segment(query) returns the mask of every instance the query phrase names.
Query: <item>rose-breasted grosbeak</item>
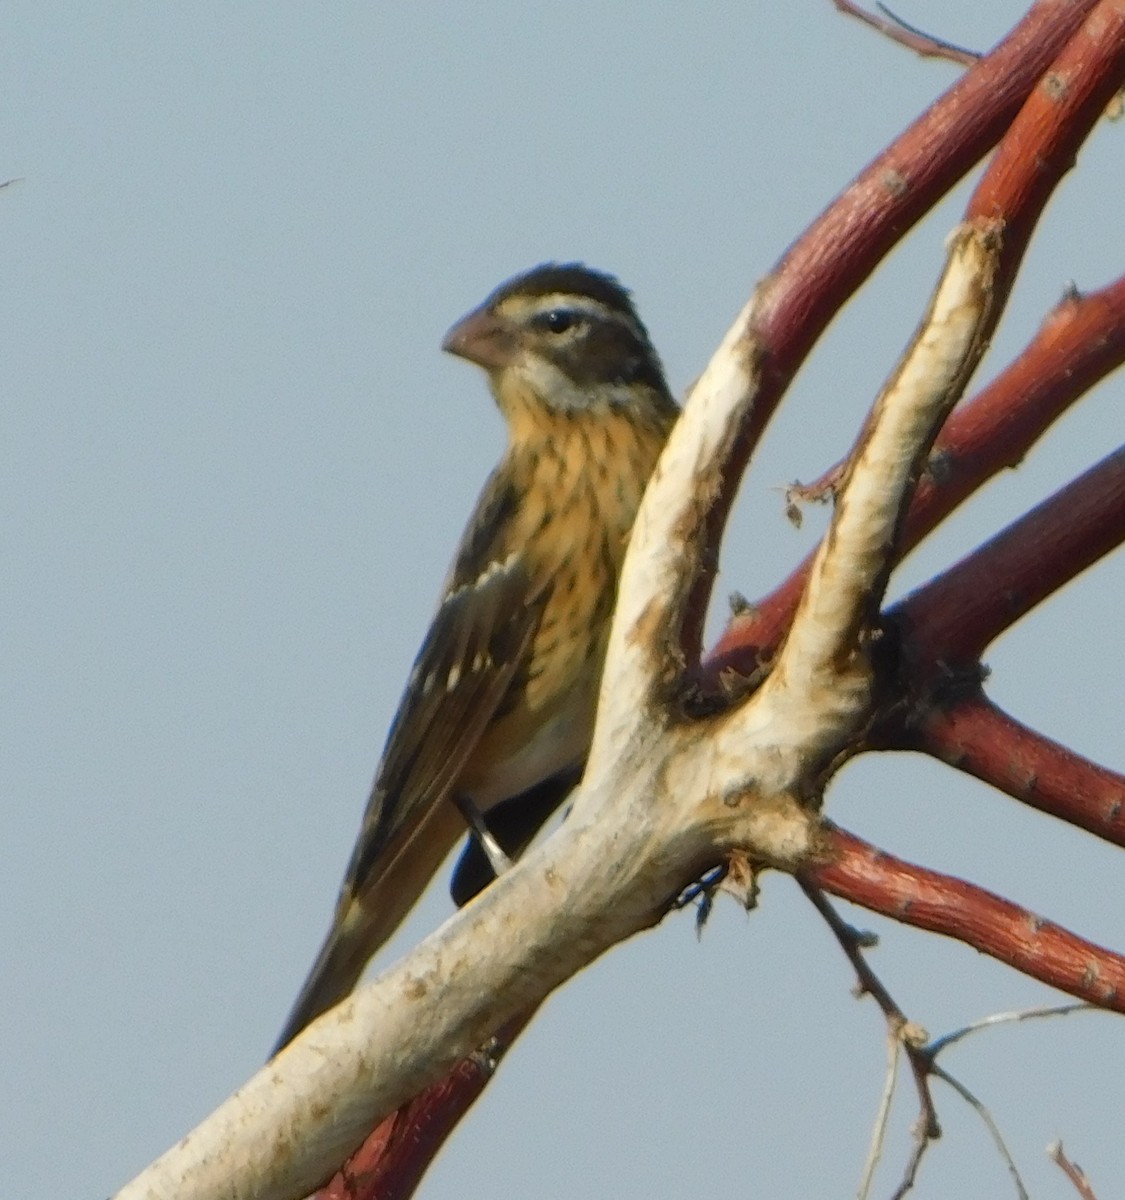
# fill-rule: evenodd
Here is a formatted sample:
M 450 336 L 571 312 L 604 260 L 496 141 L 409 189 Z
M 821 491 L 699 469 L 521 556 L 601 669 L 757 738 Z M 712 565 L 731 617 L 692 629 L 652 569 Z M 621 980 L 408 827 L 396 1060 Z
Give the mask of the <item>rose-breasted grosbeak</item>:
M 449 331 L 442 348 L 483 367 L 509 432 L 506 452 L 484 489 L 457 552 L 437 610 L 394 718 L 326 941 L 286 1023 L 274 1053 L 352 989 L 371 956 L 393 933 L 469 823 L 477 825 L 494 863 L 500 853 L 489 833 L 517 854 L 579 778 L 592 732 L 597 692 L 622 560 L 640 499 L 678 410 L 649 337 L 627 293 L 613 277 L 577 265 L 544 264 L 505 283 Z M 453 886 L 461 903 L 492 878 L 477 846 L 469 846 Z

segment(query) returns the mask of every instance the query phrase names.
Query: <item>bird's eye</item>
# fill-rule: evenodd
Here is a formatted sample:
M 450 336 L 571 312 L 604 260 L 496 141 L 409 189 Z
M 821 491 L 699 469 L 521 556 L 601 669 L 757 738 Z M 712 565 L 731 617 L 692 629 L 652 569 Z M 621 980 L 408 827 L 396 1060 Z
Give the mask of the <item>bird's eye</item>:
M 539 322 L 543 328 L 554 334 L 562 334 L 574 326 L 578 320 L 578 315 L 572 310 L 558 308 L 550 310 L 539 318 Z

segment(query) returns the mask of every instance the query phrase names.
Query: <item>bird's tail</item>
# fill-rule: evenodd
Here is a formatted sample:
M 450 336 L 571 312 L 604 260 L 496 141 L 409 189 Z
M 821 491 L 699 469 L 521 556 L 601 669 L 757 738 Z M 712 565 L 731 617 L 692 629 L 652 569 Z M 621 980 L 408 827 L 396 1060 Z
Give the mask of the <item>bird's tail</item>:
M 352 901 L 337 918 L 325 941 L 293 1006 L 271 1055 L 275 1056 L 309 1024 L 351 992 L 362 973 L 371 955 L 370 919 L 357 901 Z
M 337 906 L 334 922 L 291 1011 L 270 1057 L 277 1054 L 316 1018 L 341 1001 L 352 991 L 372 956 L 394 934 L 466 827 L 454 805 L 444 799 L 422 820 L 414 823 L 387 846 L 362 879 L 354 879 L 350 870 Z

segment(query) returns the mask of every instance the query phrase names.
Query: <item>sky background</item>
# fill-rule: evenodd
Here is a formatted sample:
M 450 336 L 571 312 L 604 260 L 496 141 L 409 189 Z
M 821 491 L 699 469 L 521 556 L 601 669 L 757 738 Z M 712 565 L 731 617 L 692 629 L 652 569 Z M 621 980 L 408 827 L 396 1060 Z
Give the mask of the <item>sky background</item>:
M 323 936 L 387 726 L 467 512 L 502 446 L 502 425 L 478 372 L 438 351 L 443 331 L 505 277 L 545 259 L 578 259 L 615 272 L 633 289 L 678 394 L 698 373 L 757 280 L 856 172 L 957 76 L 954 66 L 919 60 L 819 3 L 452 3 L 35 4 L 13 0 L 0 15 L 0 159 L 2 239 L 0 469 L 0 1151 L 6 1196 L 105 1197 L 186 1132 L 262 1063 Z M 853 1000 L 849 967 L 790 879 L 769 877 L 752 916 L 723 901 L 700 939 L 687 912 L 610 953 L 553 997 L 431 1171 L 421 1193 L 433 1200 L 478 1196 L 672 1198 L 694 1195 L 848 1196 L 855 1193 L 885 1070 L 883 1021 L 872 1003 Z M 994 888 L 1100 942 L 1125 948 L 1121 853 L 916 756 L 872 756 L 848 766 L 827 797 L 835 820 L 892 851 Z M 714 630 L 728 591 L 762 595 L 814 544 L 825 517 L 814 509 L 798 531 L 784 518 L 782 486 L 812 478 L 846 451 L 880 382 L 914 325 L 967 192 L 963 188 L 907 241 L 834 325 L 800 376 L 748 475 L 723 553 Z M 1125 1029 L 1114 1016 L 1086 1014 L 979 1035 L 944 1060 L 992 1109 L 1036 1197 L 1074 1195 L 1042 1149 L 1059 1136 L 1108 1198 L 1125 1175 L 1121 1122 Z M 1121 555 L 1091 570 L 991 648 L 989 693 L 1021 718 L 1107 764 L 1121 766 Z M 982 376 L 992 375 L 1022 346 L 1068 281 L 1096 288 L 1125 264 L 1121 126 L 1101 125 L 1050 207 Z M 1018 471 L 997 480 L 894 576 L 894 595 L 926 579 L 1123 441 L 1121 378 L 1090 394 Z M 987 1013 L 1061 998 L 961 946 L 854 913 L 883 939 L 871 960 L 908 1014 L 936 1035 Z M 974 1198 L 1013 1194 L 982 1125 L 950 1091 L 937 1089 L 945 1135 L 927 1160 L 917 1196 Z M 973 48 L 988 48 L 1020 15 L 1023 4 L 899 0 L 906 19 Z M 904 1081 L 878 1196 L 897 1180 L 916 1106 Z M 383 960 L 433 929 L 450 910 L 441 879 Z

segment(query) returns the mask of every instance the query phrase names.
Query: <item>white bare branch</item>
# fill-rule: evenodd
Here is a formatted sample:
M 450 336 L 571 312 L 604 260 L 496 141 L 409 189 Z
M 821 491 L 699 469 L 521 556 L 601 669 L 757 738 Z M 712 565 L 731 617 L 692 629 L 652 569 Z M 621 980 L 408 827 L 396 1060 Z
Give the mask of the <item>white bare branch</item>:
M 837 505 L 830 527 L 818 550 L 805 591 L 777 663 L 755 700 L 764 708 L 776 706 L 775 718 L 807 755 L 821 741 L 820 761 L 833 754 L 867 705 L 870 674 L 862 635 L 880 605 L 892 562 L 898 526 L 909 500 L 921 463 L 948 412 L 958 400 L 983 350 L 983 333 L 991 308 L 999 244 L 993 233 L 966 224 L 950 236 L 946 268 L 915 336 L 878 398 L 838 488 Z M 734 720 L 734 736 L 761 722 L 748 704 Z M 819 733 L 807 728 L 809 715 L 819 724 Z

